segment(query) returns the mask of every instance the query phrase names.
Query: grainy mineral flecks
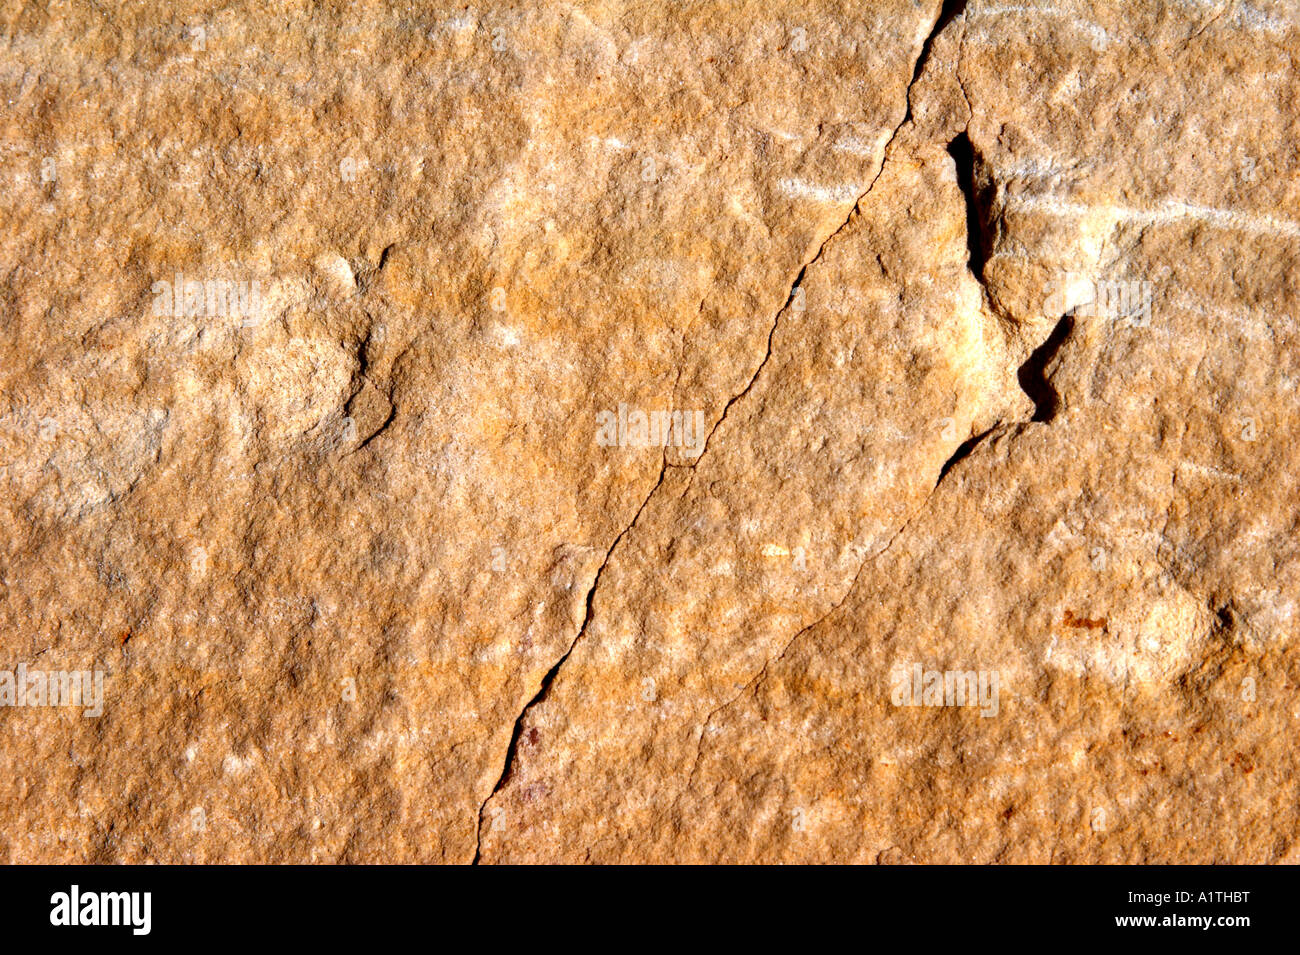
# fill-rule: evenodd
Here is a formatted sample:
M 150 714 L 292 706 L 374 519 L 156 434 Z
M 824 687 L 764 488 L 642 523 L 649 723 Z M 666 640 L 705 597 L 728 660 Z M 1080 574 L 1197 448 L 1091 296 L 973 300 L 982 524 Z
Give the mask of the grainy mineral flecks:
M 77 0 L 0 12 L 0 158 L 6 209 L 0 259 L 0 860 L 11 862 L 475 861 L 1268 862 L 1300 860 L 1300 621 L 1300 151 L 1300 11 L 1294 2 L 1100 3 L 779 2 L 386 4 L 376 3 L 99 4 Z M 50 698 L 62 672 L 103 675 L 103 702 Z

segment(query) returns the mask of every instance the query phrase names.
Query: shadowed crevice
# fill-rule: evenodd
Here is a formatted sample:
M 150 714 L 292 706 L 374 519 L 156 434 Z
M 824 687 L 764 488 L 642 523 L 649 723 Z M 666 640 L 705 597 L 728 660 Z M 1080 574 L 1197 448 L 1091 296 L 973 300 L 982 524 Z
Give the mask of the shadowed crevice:
M 975 448 L 986 438 L 994 432 L 995 428 L 991 428 L 970 438 L 961 444 L 944 464 L 941 469 L 935 486 L 941 483 L 950 470 L 960 461 L 970 455 Z
M 1018 370 L 1018 379 L 1021 387 L 1034 403 L 1036 410 L 1031 421 L 1050 422 L 1055 418 L 1060 408 L 1060 396 L 1047 377 L 1046 368 L 1055 357 L 1073 329 L 1073 317 L 1067 314 L 1061 318 L 1047 339 L 1035 349 Z
M 991 245 L 991 237 L 988 233 L 986 216 L 990 203 L 993 184 L 980 176 L 980 161 L 967 132 L 963 131 L 948 144 L 947 151 L 955 162 L 957 181 L 965 199 L 967 226 L 968 264 L 972 273 L 982 281 L 984 267 Z
M 938 18 L 933 28 L 923 43 L 922 50 L 915 65 L 913 75 L 908 90 L 908 107 L 905 119 L 911 119 L 910 90 L 919 79 L 929 59 L 933 42 L 949 23 L 965 12 L 966 0 L 946 0 L 943 4 Z

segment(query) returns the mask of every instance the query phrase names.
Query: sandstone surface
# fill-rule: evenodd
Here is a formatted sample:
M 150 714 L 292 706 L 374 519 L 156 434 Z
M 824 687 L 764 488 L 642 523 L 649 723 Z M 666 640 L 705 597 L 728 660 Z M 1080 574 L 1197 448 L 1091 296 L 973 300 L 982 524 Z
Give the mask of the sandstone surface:
M 9 2 L 0 7 L 0 162 L 5 186 L 0 305 L 0 672 L 103 674 L 102 710 L 24 703 L 22 680 L 0 708 L 0 862 L 1292 862 L 1300 860 L 1300 327 L 1300 5 L 1293 0 L 752 2 L 186 3 Z M 925 694 L 931 674 L 962 674 L 972 698 Z

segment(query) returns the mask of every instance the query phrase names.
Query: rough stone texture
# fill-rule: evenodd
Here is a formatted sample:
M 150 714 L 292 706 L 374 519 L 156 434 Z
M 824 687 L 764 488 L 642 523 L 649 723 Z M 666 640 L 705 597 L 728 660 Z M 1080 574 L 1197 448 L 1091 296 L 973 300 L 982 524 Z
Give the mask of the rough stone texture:
M 742 2 L 388 5 L 364 3 L 7 3 L 0 6 L 0 145 L 7 208 L 0 243 L 0 669 L 104 670 L 104 709 L 0 707 L 0 861 L 1271 862 L 1300 859 L 1300 541 L 1300 276 L 1300 5 L 1290 1 L 1136 3 Z M 894 673 L 910 667 L 997 673 L 998 708 L 895 706 Z M 686 446 L 607 447 L 597 421 L 619 407 L 700 412 L 702 428 Z M 261 310 L 159 308 L 159 285 L 177 276 L 255 284 Z

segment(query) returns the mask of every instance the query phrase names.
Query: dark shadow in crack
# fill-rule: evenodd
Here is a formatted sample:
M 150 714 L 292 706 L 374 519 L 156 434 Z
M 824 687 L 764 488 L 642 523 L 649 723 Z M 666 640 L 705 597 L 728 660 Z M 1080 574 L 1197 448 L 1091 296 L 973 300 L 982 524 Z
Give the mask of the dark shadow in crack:
M 964 13 L 967 0 L 944 0 L 939 16 L 933 29 L 923 44 L 922 52 L 914 68 L 913 85 L 920 76 L 928 60 L 933 41 L 946 27 L 953 20 Z
M 1214 609 L 1217 625 L 1215 629 L 1220 633 L 1225 635 L 1230 634 L 1234 627 L 1235 623 L 1235 612 L 1231 603 L 1227 603 Z
M 933 43 L 936 38 L 952 20 L 964 13 L 967 0 L 944 0 L 939 16 L 934 27 L 923 43 L 921 52 L 915 64 L 913 75 L 908 87 L 907 107 L 903 123 L 899 125 L 905 125 L 912 118 L 911 97 L 911 89 L 919 79 L 929 59 Z
M 981 187 L 977 179 L 977 156 L 967 133 L 964 131 L 948 144 L 947 150 L 955 164 L 958 183 L 965 197 L 967 224 L 968 264 L 972 273 L 982 281 L 984 265 L 987 257 L 989 243 L 984 224 L 984 211 L 988 205 L 990 184 L 986 183 Z
M 1061 318 L 1047 339 L 1035 349 L 1018 370 L 1018 379 L 1021 387 L 1034 403 L 1036 410 L 1031 421 L 1049 422 L 1054 419 L 1060 408 L 1060 396 L 1046 376 L 1046 368 L 1059 351 L 1073 329 L 1073 317 L 1068 314 Z
M 960 461 L 969 456 L 976 446 L 992 433 L 995 429 L 991 428 L 970 438 L 961 444 L 944 464 L 941 469 L 935 486 L 942 482 L 951 469 Z
M 1061 318 L 1047 339 L 1035 349 L 1018 370 L 1018 379 L 1021 387 L 1034 403 L 1036 410 L 1030 421 L 1049 422 L 1054 419 L 1060 408 L 1060 396 L 1046 376 L 1046 368 L 1059 351 L 1073 329 L 1074 321 L 1072 315 L 1068 314 Z M 970 438 L 958 446 L 942 467 L 935 486 L 939 485 L 956 464 L 971 454 L 979 444 L 999 429 L 996 426 Z

